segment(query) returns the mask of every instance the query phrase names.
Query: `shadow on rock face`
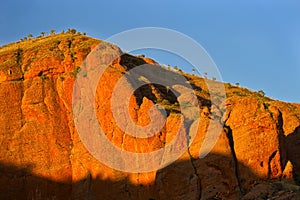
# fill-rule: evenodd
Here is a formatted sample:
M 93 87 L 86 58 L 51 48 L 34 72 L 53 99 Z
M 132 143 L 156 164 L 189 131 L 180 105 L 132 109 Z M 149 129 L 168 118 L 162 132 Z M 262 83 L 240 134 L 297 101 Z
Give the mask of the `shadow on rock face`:
M 71 178 L 62 182 L 58 182 L 35 175 L 31 170 L 32 166 L 25 166 L 19 167 L 13 164 L 0 163 L 0 199 L 99 199 L 103 200 L 108 199 L 143 199 L 147 200 L 162 199 L 186 199 L 190 200 L 195 199 L 223 198 L 230 199 L 236 199 L 240 194 L 238 186 L 232 169 L 228 168 L 221 168 L 225 165 L 217 166 L 221 163 L 227 163 L 233 166 L 232 159 L 218 154 L 210 154 L 202 160 L 184 161 L 178 161 L 162 169 L 157 172 L 155 182 L 148 184 L 140 184 L 138 185 L 132 184 L 128 178 L 122 178 L 117 181 L 107 180 L 103 180 L 98 177 L 94 178 L 91 175 L 77 182 L 72 183 Z M 215 160 L 219 160 L 214 166 L 210 164 L 209 160 Z M 239 167 L 248 168 L 240 163 Z M 248 172 L 255 176 L 249 168 Z M 124 174 L 122 172 L 116 171 L 116 173 Z
M 19 167 L 11 163 L 7 164 L 4 163 L 0 163 L 0 199 L 8 199 L 6 200 L 13 199 L 63 199 L 71 195 L 72 185 L 67 182 L 71 180 L 66 180 L 66 183 L 57 182 L 41 177 L 37 176 L 33 174 L 31 169 L 34 167 L 30 165 Z
M 290 134 L 285 137 L 285 141 L 287 152 L 287 160 L 291 162 L 293 166 L 293 174 L 294 180 L 298 186 L 299 184 L 300 186 L 300 126 L 298 126 L 293 133 Z

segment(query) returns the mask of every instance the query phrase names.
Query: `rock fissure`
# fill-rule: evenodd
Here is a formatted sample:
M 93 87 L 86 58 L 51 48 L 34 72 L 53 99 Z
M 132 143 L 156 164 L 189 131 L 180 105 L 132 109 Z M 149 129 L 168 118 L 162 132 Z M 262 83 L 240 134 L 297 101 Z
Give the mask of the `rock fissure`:
M 121 149 L 124 150 L 125 150 L 124 147 L 125 140 L 126 136 L 126 132 L 124 131 L 122 136 Z
M 277 150 L 273 152 L 270 156 L 268 160 L 268 179 L 271 179 L 272 177 L 272 172 L 271 163 L 275 156 L 276 156 Z
M 285 133 L 283 127 L 284 123 L 282 113 L 278 108 L 278 114 L 279 112 L 278 119 L 277 124 L 276 124 L 278 132 L 278 140 L 279 142 L 278 146 L 280 158 L 280 163 L 281 171 L 283 171 L 286 165 L 287 161 L 286 144 L 285 137 Z M 269 174 L 268 175 L 269 177 Z
M 202 196 L 202 190 L 201 179 L 197 169 L 197 167 L 195 163 L 196 159 L 194 159 L 191 153 L 190 148 L 190 138 L 189 134 L 190 128 L 192 124 L 192 122 L 187 120 L 188 119 L 184 119 L 184 124 L 186 131 L 186 136 L 187 154 L 188 152 L 190 162 L 193 169 L 193 172 L 194 174 L 197 178 L 197 191 L 195 192 L 199 193 L 196 195 L 196 199 L 201 200 Z
M 131 199 L 131 195 L 132 196 L 130 191 L 128 187 L 128 185 L 126 182 L 125 185 L 124 190 L 130 200 Z
M 195 162 L 195 159 L 192 157 L 189 146 L 188 149 L 188 151 L 187 149 L 189 155 L 191 164 L 194 171 L 194 174 L 197 178 L 197 190 L 199 190 L 195 192 L 198 192 L 196 199 L 201 200 L 202 194 L 202 190 L 201 179 L 196 166 L 194 162 Z
M 22 83 L 20 88 L 21 90 L 21 97 L 20 102 L 21 102 L 20 106 L 21 104 L 20 108 L 21 120 L 21 127 L 20 131 L 21 131 L 23 127 L 24 127 L 26 123 L 23 111 L 23 101 L 25 92 L 24 89 L 24 84 Z
M 20 48 L 17 49 L 16 61 L 18 66 L 22 69 L 21 65 L 22 67 L 22 57 L 23 59 L 22 54 L 23 50 Z M 24 72 L 23 73 L 24 75 Z
M 224 124 L 224 130 L 228 139 L 229 145 L 233 159 L 234 163 L 234 172 L 235 176 L 238 186 L 240 192 L 242 192 L 241 182 L 240 181 L 238 165 L 238 161 L 235 150 L 234 141 L 232 130 L 230 126 L 226 125 L 226 121 Z

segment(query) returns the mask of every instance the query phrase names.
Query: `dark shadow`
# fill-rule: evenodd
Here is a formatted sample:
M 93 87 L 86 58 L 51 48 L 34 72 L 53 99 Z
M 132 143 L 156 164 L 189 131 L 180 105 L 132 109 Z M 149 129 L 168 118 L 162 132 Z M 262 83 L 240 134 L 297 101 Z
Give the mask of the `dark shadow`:
M 8 164 L 0 163 L 0 199 L 6 200 L 15 199 L 31 199 L 35 200 L 42 199 L 67 199 L 71 197 L 72 185 L 67 183 L 57 182 L 44 178 L 33 175 L 32 170 L 33 166 L 25 166 L 19 167 L 13 164 Z M 70 184 L 72 182 L 69 180 Z M 68 182 L 68 180 L 65 181 Z
M 153 102 L 160 104 L 165 107 L 168 116 L 171 112 L 180 113 L 180 109 L 178 106 L 178 102 L 177 97 L 180 95 L 177 91 L 170 89 L 172 86 L 180 84 L 181 85 L 190 88 L 191 86 L 194 91 L 202 91 L 202 88 L 194 84 L 189 82 L 189 78 L 183 74 L 175 71 L 166 69 L 158 65 L 154 64 L 147 64 L 145 60 L 125 53 L 121 57 L 119 64 L 125 67 L 126 73 L 123 74 L 131 85 L 135 88 L 134 93 L 135 98 L 136 96 L 136 101 L 139 106 L 142 104 L 144 96 L 145 97 Z M 197 95 L 197 97 L 202 106 L 206 106 L 210 107 L 211 103 L 210 99 L 207 99 Z M 144 69 L 131 70 L 138 66 L 142 66 L 142 65 L 146 65 Z M 158 80 L 163 84 L 155 84 Z M 185 78 L 186 81 L 180 82 Z M 138 85 L 140 86 L 138 88 L 134 87 Z M 168 106 L 164 106 L 165 103 Z
M 129 70 L 134 68 L 135 67 L 140 65 L 147 64 L 142 58 L 138 58 L 129 54 L 126 53 L 122 55 L 121 54 L 120 65 L 125 66 L 127 71 L 129 71 Z
M 293 132 L 285 137 L 286 151 L 286 159 L 292 163 L 293 167 L 293 174 L 294 180 L 298 186 L 299 184 L 300 186 L 300 126 L 298 126 Z
M 293 167 L 293 173 L 292 171 L 293 178 L 296 184 L 300 186 L 300 126 L 296 127 L 294 131 L 293 132 L 289 134 L 285 134 L 283 127 L 284 123 L 282 113 L 279 109 L 278 113 L 279 111 L 278 120 L 276 125 L 279 132 L 278 137 L 279 141 L 280 159 L 281 165 L 281 169 L 284 170 L 286 166 L 288 161 L 290 161 Z M 271 158 L 275 156 L 276 152 L 274 152 L 271 156 L 270 160 Z M 286 177 L 281 177 L 284 178 Z
M 209 99 L 207 99 L 197 95 L 197 99 L 198 97 L 199 102 L 201 102 L 203 106 L 207 106 L 210 107 L 211 105 L 211 100 Z M 204 91 L 202 88 L 192 83 L 189 84 L 192 86 L 192 87 L 194 91 Z
M 169 90 L 164 86 L 157 84 L 149 84 L 143 83 L 146 84 L 140 87 L 136 90 L 134 92 L 134 96 L 135 96 L 137 100 L 137 104 L 140 105 L 142 104 L 143 97 L 146 97 L 153 102 L 157 102 L 158 101 L 157 97 L 153 94 L 152 85 L 159 94 L 161 99 L 167 100 L 170 104 L 178 103 L 177 99 L 176 94 L 173 93 L 173 91 Z
M 34 175 L 32 171 L 32 166 L 28 166 L 18 167 L 13 164 L 0 163 L 0 199 L 64 199 L 85 199 L 92 200 L 97 199 L 101 200 L 120 199 L 133 199 L 131 200 L 142 199 L 148 200 L 181 199 L 198 200 L 201 196 L 205 199 L 213 199 L 218 196 L 224 198 L 235 197 L 239 195 L 238 190 L 238 184 L 234 178 L 234 164 L 231 157 L 227 157 L 219 154 L 210 154 L 203 159 L 193 160 L 194 164 L 190 160 L 184 161 L 178 161 L 162 169 L 157 172 L 155 182 L 150 185 L 141 184 L 137 185 L 132 184 L 127 178 L 120 179 L 117 181 L 103 180 L 89 176 L 82 180 L 71 184 L 71 177 L 63 182 L 59 182 Z M 247 172 L 255 177 L 255 174 L 240 162 L 238 167 L 247 169 Z M 115 171 L 116 177 L 127 177 L 124 172 Z M 196 167 L 196 173 L 194 167 Z

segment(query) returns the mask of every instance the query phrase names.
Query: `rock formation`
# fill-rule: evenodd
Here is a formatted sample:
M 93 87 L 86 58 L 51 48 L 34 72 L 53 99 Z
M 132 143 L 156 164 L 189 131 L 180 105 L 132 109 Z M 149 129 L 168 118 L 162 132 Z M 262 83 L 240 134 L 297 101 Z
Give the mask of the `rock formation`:
M 0 199 L 143 199 L 147 200 L 170 199 L 261 199 L 276 197 L 283 199 L 299 199 L 300 169 L 300 105 L 276 101 L 249 90 L 225 84 L 227 98 L 222 107 L 211 106 L 209 93 L 204 79 L 198 76 L 182 73 L 193 87 L 198 100 L 200 118 L 196 120 L 182 117 L 181 110 L 176 95 L 163 86 L 148 83 L 134 92 L 129 101 L 129 112 L 133 121 L 140 126 L 145 126 L 150 123 L 149 110 L 156 104 L 163 106 L 167 112 L 166 123 L 158 133 L 148 138 L 138 138 L 128 134 L 118 127 L 112 113 L 110 104 L 114 88 L 118 81 L 129 70 L 143 64 L 151 64 L 158 69 L 173 75 L 177 73 L 160 67 L 154 60 L 125 54 L 114 60 L 101 77 L 95 95 L 96 116 L 108 140 L 124 151 L 142 153 L 155 151 L 171 143 L 178 133 L 184 138 L 178 147 L 187 146 L 190 140 L 186 137 L 192 129 L 197 133 L 190 146 L 182 156 L 165 168 L 145 173 L 132 173 L 115 170 L 98 161 L 85 147 L 76 129 L 72 113 L 72 100 L 74 83 L 86 57 L 102 41 L 79 35 L 66 33 L 14 44 L 0 48 L 0 166 Z M 211 119 L 215 119 L 211 125 L 213 130 L 222 130 L 212 151 L 203 158 L 199 159 L 199 151 L 204 140 Z M 117 46 L 111 45 L 111 49 L 118 50 Z M 122 160 L 125 165 L 133 164 Z M 192 117 L 192 110 L 187 116 Z M 159 113 L 154 118 L 160 118 Z M 188 97 L 180 96 L 183 100 Z

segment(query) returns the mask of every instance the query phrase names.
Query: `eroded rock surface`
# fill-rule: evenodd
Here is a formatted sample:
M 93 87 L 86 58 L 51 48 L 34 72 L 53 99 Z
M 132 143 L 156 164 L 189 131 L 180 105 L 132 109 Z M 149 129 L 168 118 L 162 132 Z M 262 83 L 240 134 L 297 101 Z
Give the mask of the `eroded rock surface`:
M 194 119 L 194 110 L 189 110 L 187 119 L 182 117 L 175 94 L 169 93 L 169 88 L 149 84 L 134 92 L 129 102 L 129 112 L 132 120 L 141 127 L 151 123 L 148 113 L 155 104 L 160 104 L 167 109 L 166 123 L 158 133 L 148 138 L 137 138 L 118 127 L 111 111 L 110 101 L 114 87 L 122 76 L 130 69 L 143 64 L 152 64 L 159 67 L 155 61 L 149 58 L 139 58 L 126 54 L 116 59 L 103 74 L 97 86 L 95 98 L 96 115 L 103 131 L 111 142 L 123 151 L 138 153 L 146 153 L 160 149 L 171 143 L 177 134 L 181 134 L 182 140 L 176 147 L 186 147 L 189 142 L 189 133 L 193 130 L 197 133 L 189 148 L 177 161 L 162 169 L 145 173 L 132 173 L 115 170 L 105 165 L 94 158 L 84 145 L 75 127 L 72 112 L 72 102 L 73 86 L 82 63 L 90 51 L 96 47 L 101 41 L 78 35 L 65 34 L 46 38 L 9 48 L 0 48 L 0 186 L 0 199 L 159 199 L 220 199 L 259 198 L 256 191 L 267 190 L 266 197 L 274 196 L 297 198 L 297 189 L 293 189 L 293 194 L 289 194 L 285 187 L 266 186 L 269 181 L 282 182 L 294 185 L 300 184 L 300 128 L 300 106 L 272 100 L 247 91 L 242 95 L 243 90 L 230 86 L 225 86 L 229 96 L 222 108 L 211 104 L 204 80 L 193 75 L 184 74 L 193 86 L 199 101 L 199 119 Z M 211 152 L 203 158 L 199 159 L 199 152 L 209 126 L 214 130 L 223 130 Z M 189 96 L 181 95 L 178 89 L 179 99 L 186 100 Z M 155 115 L 156 120 L 161 117 L 159 113 Z M 135 164 L 121 160 L 127 165 Z M 133 89 L 129 86 L 123 91 Z M 191 105 L 196 105 L 194 98 Z M 112 45 L 111 49 L 119 49 Z M 166 70 L 166 73 L 175 73 Z

